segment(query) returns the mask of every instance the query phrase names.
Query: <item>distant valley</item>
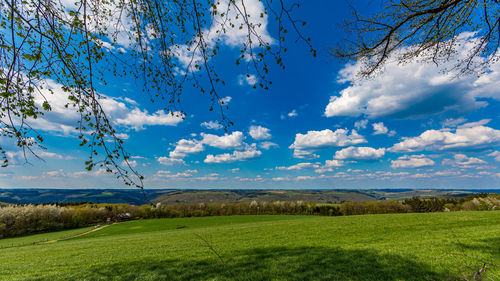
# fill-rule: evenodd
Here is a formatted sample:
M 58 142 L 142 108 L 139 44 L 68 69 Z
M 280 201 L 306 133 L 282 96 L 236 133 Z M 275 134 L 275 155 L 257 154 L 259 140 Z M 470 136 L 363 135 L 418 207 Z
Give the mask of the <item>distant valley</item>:
M 62 202 L 125 203 L 137 205 L 152 203 L 172 204 L 179 203 L 239 202 L 264 201 L 313 201 L 317 203 L 339 203 L 343 201 L 366 201 L 389 200 L 401 200 L 415 196 L 443 198 L 460 198 L 472 193 L 484 192 L 493 193 L 500 193 L 500 190 L 426 190 L 420 189 L 414 190 L 410 189 L 336 190 L 217 190 L 189 190 L 155 189 L 145 190 L 146 198 L 140 189 L 0 189 L 0 202 L 18 204 L 36 204 Z

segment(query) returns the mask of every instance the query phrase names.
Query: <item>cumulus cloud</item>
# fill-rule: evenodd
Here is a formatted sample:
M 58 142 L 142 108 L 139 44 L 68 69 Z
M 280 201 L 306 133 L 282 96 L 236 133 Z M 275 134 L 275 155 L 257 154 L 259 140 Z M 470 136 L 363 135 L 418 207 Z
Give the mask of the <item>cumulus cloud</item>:
M 236 131 L 230 134 L 225 134 L 221 136 L 210 134 L 200 133 L 201 139 L 181 139 L 174 144 L 175 148 L 169 152 L 169 157 L 160 157 L 156 159 L 163 165 L 172 165 L 185 164 L 183 158 L 184 158 L 191 154 L 196 154 L 204 151 L 206 146 L 222 149 L 239 149 L 248 145 L 243 142 L 244 137 L 242 132 Z
M 222 136 L 217 136 L 217 135 L 201 133 L 202 138 L 201 143 L 213 147 L 223 149 L 230 149 L 237 148 L 242 146 L 244 137 L 242 132 L 238 131 L 234 131 L 233 133 L 229 134 L 225 134 Z
M 385 126 L 383 122 L 378 122 L 380 123 L 374 123 L 372 124 L 374 132 L 373 134 L 375 135 L 382 134 L 387 134 L 389 131 L 387 127 Z
M 137 166 L 137 161 L 135 160 L 129 160 L 127 165 L 127 160 L 126 162 L 125 160 L 121 162 L 121 166 L 125 166 L 126 168 L 126 166 L 135 167 Z
M 252 86 L 254 86 L 258 81 L 256 76 L 251 74 L 246 74 L 248 75 L 240 75 L 238 79 L 238 83 L 241 87 L 242 86 L 245 84 Z
M 354 129 L 350 132 L 346 129 L 338 129 L 334 132 L 329 129 L 326 129 L 321 131 L 309 131 L 305 134 L 296 134 L 295 141 L 289 148 L 294 149 L 294 157 L 299 158 L 310 158 L 314 157 L 313 151 L 321 148 L 334 147 L 341 147 L 359 144 L 367 142 L 365 138 L 357 133 Z
M 169 153 L 170 158 L 183 158 L 190 154 L 198 153 L 202 151 L 204 151 L 204 147 L 202 143 L 200 141 L 194 140 L 180 139 L 175 145 L 175 149 Z
M 253 146 L 248 146 L 245 150 L 241 151 L 236 151 L 238 150 L 233 151 L 233 153 L 227 153 L 215 155 L 210 155 L 212 154 L 207 155 L 205 160 L 203 161 L 206 163 L 229 163 L 238 161 L 242 161 L 249 160 L 257 158 L 261 156 L 261 151 L 257 150 L 255 145 L 251 145 Z
M 435 163 L 432 159 L 428 158 L 424 155 L 406 155 L 400 157 L 396 160 L 391 160 L 391 168 L 417 168 L 429 166 L 433 166 Z
M 487 72 L 479 77 L 472 75 L 456 79 L 455 73 L 448 73 L 443 70 L 453 69 L 455 61 L 463 59 L 475 45 L 475 41 L 479 38 L 471 38 L 471 34 L 463 34 L 460 38 L 461 42 L 456 53 L 450 58 L 449 62 L 441 64 L 438 68 L 435 64 L 415 60 L 401 64 L 398 59 L 401 54 L 396 54 L 388 60 L 382 73 L 370 79 L 360 79 L 357 75 L 363 66 L 362 61 L 354 64 L 348 64 L 340 71 L 338 82 L 343 83 L 349 82 L 349 86 L 341 91 L 338 96 L 332 96 L 325 110 L 325 115 L 329 117 L 336 116 L 359 116 L 364 115 L 370 118 L 385 117 L 401 119 L 408 118 L 421 118 L 445 112 L 469 112 L 488 104 L 479 98 L 492 98 L 499 99 L 500 95 L 497 89 L 500 87 L 500 63 L 491 64 Z
M 300 163 L 290 166 L 279 166 L 274 169 L 277 170 L 284 170 L 288 171 L 293 170 L 301 170 L 305 168 L 318 168 L 320 167 L 319 163 L 315 163 L 303 162 L 304 163 Z
M 490 146 L 500 144 L 500 130 L 496 130 L 492 128 L 483 126 L 477 126 L 475 127 L 470 127 L 458 128 L 454 131 L 445 129 L 439 130 L 428 130 L 416 137 L 406 138 L 401 142 L 397 143 L 389 149 L 392 152 L 411 152 L 427 150 L 435 150 L 470 149 L 484 148 Z
M 392 136 L 396 134 L 397 133 L 393 130 L 389 131 L 389 129 L 385 126 L 383 122 L 379 122 L 377 123 L 373 123 L 372 126 L 374 131 L 373 135 L 388 134 L 386 135 Z
M 366 119 L 362 120 L 359 120 L 354 123 L 354 127 L 358 130 L 364 129 L 366 128 L 368 124 L 368 120 Z
M 454 159 L 444 159 L 442 162 L 443 165 L 447 165 L 456 166 L 463 168 L 468 168 L 477 167 L 477 165 L 488 164 L 485 161 L 478 158 L 472 157 L 468 157 L 464 154 L 455 154 L 453 158 Z
M 169 113 L 162 110 L 157 111 L 153 114 L 149 114 L 147 110 L 140 110 L 139 108 L 135 108 L 130 112 L 123 118 L 117 118 L 115 123 L 122 125 L 126 125 L 134 128 L 136 131 L 143 130 L 145 125 L 155 125 L 174 126 L 183 121 L 183 115 L 179 112 L 173 112 Z
M 157 160 L 161 165 L 169 166 L 180 165 L 184 165 L 185 163 L 186 162 L 182 159 L 166 157 L 158 157 Z
M 285 171 L 300 170 L 308 168 L 309 169 L 314 169 L 315 172 L 318 173 L 332 172 L 333 168 L 337 168 L 345 165 L 345 161 L 339 160 L 333 159 L 335 160 L 326 160 L 324 165 L 319 162 L 312 163 L 310 162 L 304 162 L 300 163 L 290 166 L 279 166 L 274 169 L 277 170 L 281 170 Z
M 271 138 L 270 129 L 260 126 L 250 126 L 249 133 L 252 138 L 256 140 L 266 140 Z
M 343 149 L 335 153 L 335 158 L 342 160 L 362 160 L 366 161 L 379 159 L 384 156 L 385 152 L 385 148 L 376 149 L 369 147 L 355 147 L 351 146 Z
M 334 167 L 335 168 L 336 168 L 344 166 L 346 163 L 345 161 L 339 160 L 333 159 L 335 160 L 326 160 L 324 165 L 320 166 L 315 168 L 315 172 L 318 173 L 332 172 Z
M 208 129 L 218 130 L 223 128 L 222 124 L 218 123 L 220 122 L 212 121 L 207 121 L 209 122 L 204 122 L 199 125 Z
M 75 128 L 80 118 L 80 114 L 77 109 L 72 106 L 65 106 L 70 102 L 68 93 L 63 91 L 62 85 L 52 80 L 48 79 L 40 84 L 44 88 L 34 94 L 34 102 L 39 108 L 43 107 L 44 102 L 48 102 L 51 106 L 51 110 L 46 112 L 43 116 L 29 121 L 31 127 L 38 130 L 49 131 L 68 135 L 76 132 Z M 175 126 L 183 121 L 183 115 L 179 112 L 174 112 L 170 113 L 162 110 L 157 111 L 151 114 L 147 110 L 138 108 L 136 104 L 128 101 L 122 102 L 123 98 L 114 98 L 102 95 L 99 101 L 112 124 L 125 127 L 132 128 L 138 131 L 144 129 L 144 126 L 156 125 L 171 126 Z M 117 135 L 123 139 L 127 139 L 129 135 L 123 134 Z

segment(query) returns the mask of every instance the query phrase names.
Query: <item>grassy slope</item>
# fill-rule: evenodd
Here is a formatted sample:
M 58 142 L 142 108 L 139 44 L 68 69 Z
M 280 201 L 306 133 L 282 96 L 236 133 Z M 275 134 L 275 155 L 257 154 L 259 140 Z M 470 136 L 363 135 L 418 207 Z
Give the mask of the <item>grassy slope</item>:
M 25 245 L 35 243 L 43 242 L 52 240 L 61 239 L 74 236 L 88 231 L 94 229 L 94 227 L 88 227 L 84 228 L 74 229 L 56 232 L 52 232 L 40 234 L 29 235 L 15 238 L 7 239 L 0 239 L 0 249 L 7 247 Z
M 480 259 L 500 264 L 500 211 L 490 212 L 475 212 L 375 215 L 340 217 L 272 216 L 211 217 L 205 218 L 145 220 L 118 224 L 82 237 L 45 245 L 36 245 L 0 250 L 0 279 L 5 280 L 227 280 L 235 279 L 242 280 L 450 280 L 466 271 L 470 273 L 482 266 Z M 218 259 L 198 236 L 208 240 L 227 263 L 236 279 L 232 277 Z M 489 271 L 493 280 L 500 280 L 500 267 Z

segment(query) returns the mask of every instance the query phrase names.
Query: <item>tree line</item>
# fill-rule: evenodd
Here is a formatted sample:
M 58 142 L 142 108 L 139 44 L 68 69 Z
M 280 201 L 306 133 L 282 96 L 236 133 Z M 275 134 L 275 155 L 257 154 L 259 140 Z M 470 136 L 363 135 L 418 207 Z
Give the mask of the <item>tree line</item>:
M 476 194 L 460 199 L 442 199 L 434 198 L 428 199 L 415 197 L 401 201 L 383 201 L 363 202 L 357 201 L 343 202 L 339 204 L 318 204 L 314 202 L 294 201 L 259 202 L 209 203 L 199 203 L 163 205 L 163 204 L 137 206 L 128 204 L 95 204 L 86 202 L 82 204 L 76 203 L 61 203 L 33 205 L 9 205 L 0 208 L 0 238 L 13 237 L 31 234 L 83 227 L 91 225 L 116 222 L 135 219 L 171 218 L 240 215 L 301 215 L 334 216 L 374 214 L 435 212 L 451 211 L 500 210 L 500 194 Z

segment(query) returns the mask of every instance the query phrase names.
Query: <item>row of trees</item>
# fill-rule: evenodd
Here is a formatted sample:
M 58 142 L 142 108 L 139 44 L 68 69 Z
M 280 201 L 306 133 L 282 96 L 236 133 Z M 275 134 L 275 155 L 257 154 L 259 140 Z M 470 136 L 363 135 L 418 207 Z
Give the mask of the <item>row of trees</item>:
M 464 199 L 421 199 L 416 197 L 402 201 L 348 202 L 337 204 L 317 204 L 313 202 L 293 201 L 259 202 L 213 203 L 163 205 L 159 203 L 155 206 L 149 205 L 137 206 L 126 204 L 89 204 L 62 206 L 56 204 L 44 205 L 13 205 L 0 207 L 0 238 L 11 237 L 29 234 L 75 228 L 96 224 L 134 219 L 171 218 L 240 215 L 309 215 L 330 216 L 376 214 L 422 212 L 458 211 L 465 210 L 500 210 L 500 194 L 491 194 L 485 197 L 478 195 Z

